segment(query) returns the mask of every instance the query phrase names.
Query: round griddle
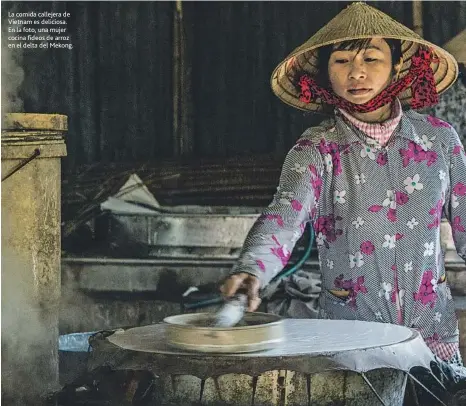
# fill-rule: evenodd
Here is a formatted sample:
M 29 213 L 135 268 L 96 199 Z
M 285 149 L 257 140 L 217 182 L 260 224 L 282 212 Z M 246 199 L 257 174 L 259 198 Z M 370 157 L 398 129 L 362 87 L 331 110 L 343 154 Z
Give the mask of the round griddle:
M 163 323 L 119 331 L 106 338 L 94 340 L 91 344 L 94 350 L 91 355 L 90 366 L 106 365 L 118 369 L 146 369 L 165 374 L 189 374 L 202 378 L 229 373 L 247 373 L 253 377 L 267 371 L 278 369 L 288 369 L 309 374 L 331 370 L 349 370 L 360 372 L 381 368 L 392 368 L 408 372 L 414 365 L 430 368 L 430 362 L 433 358 L 432 354 L 417 331 L 402 326 L 373 322 L 338 320 L 284 319 L 281 323 L 283 330 L 283 340 L 270 350 L 244 353 L 201 353 L 176 349 L 168 343 L 167 324 Z M 202 344 L 202 336 L 198 335 L 198 341 Z

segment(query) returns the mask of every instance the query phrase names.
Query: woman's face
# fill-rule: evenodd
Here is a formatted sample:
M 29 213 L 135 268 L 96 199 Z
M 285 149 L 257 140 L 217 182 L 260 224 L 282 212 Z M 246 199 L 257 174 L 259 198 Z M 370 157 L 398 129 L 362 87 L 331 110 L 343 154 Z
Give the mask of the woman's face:
M 373 38 L 367 48 L 359 50 L 336 50 L 331 53 L 328 66 L 328 74 L 333 91 L 339 96 L 355 104 L 364 104 L 373 98 L 386 88 L 391 81 L 393 67 L 390 47 L 384 39 L 380 38 Z

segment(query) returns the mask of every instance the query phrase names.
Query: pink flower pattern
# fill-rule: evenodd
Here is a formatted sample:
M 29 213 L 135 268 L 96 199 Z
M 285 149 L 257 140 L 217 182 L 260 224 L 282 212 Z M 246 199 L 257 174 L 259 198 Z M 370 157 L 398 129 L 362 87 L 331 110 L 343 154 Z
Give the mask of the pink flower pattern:
M 262 260 L 256 260 L 256 263 L 261 271 L 263 272 L 267 271 L 266 270 L 265 266 Z
M 420 301 L 424 305 L 430 305 L 431 308 L 433 308 L 435 304 L 437 298 L 437 294 L 434 289 L 432 282 L 433 278 L 434 278 L 432 270 L 428 270 L 424 272 L 419 290 L 417 293 L 413 293 L 414 299 L 416 301 Z
M 316 235 L 320 233 L 326 237 L 325 243 L 328 245 L 328 242 L 334 242 L 338 236 L 342 235 L 343 230 L 334 228 L 336 221 L 341 220 L 341 217 L 335 217 L 332 215 L 324 216 L 318 217 L 314 225 L 314 230 Z
M 297 151 L 301 151 L 305 148 L 307 147 L 311 147 L 313 145 L 312 141 L 305 139 L 301 139 L 300 141 L 299 139 L 293 148 Z
M 301 211 L 302 209 L 302 204 L 297 200 L 292 200 L 291 202 L 291 206 L 293 209 L 293 210 L 297 211 Z
M 344 280 L 344 276 L 345 275 L 341 274 L 334 280 L 334 284 L 336 288 L 345 290 L 350 292 L 346 299 L 346 302 L 351 308 L 356 309 L 357 307 L 356 302 L 356 298 L 359 293 L 367 293 L 368 291 L 365 285 L 365 276 L 358 276 L 355 283 L 352 279 Z
M 456 216 L 453 220 L 452 225 L 451 224 L 453 232 L 454 231 L 465 232 L 465 227 L 461 224 L 462 222 L 462 220 L 460 216 Z
M 426 156 L 427 166 L 429 167 L 437 161 L 438 157 L 437 153 L 434 151 L 428 151 L 426 152 Z
M 412 160 L 417 163 L 424 161 L 426 161 L 429 167 L 436 162 L 438 158 L 438 154 L 434 151 L 424 151 L 421 145 L 417 144 L 413 141 L 409 141 L 409 145 L 407 150 L 405 149 L 400 149 L 400 154 L 403 159 L 403 167 L 407 167 Z
M 277 214 L 268 214 L 266 215 L 261 215 L 259 219 L 261 221 L 265 219 L 271 221 L 276 221 L 277 225 L 278 225 L 281 227 L 285 226 L 284 225 L 283 217 L 281 215 Z
M 329 154 L 332 156 L 333 172 L 334 175 L 337 176 L 342 173 L 341 161 L 341 157 L 338 144 L 334 142 L 326 143 L 325 139 L 321 139 L 320 143 L 318 148 L 322 155 Z
M 406 204 L 409 200 L 409 197 L 407 193 L 403 192 L 396 191 L 395 194 L 395 200 L 397 204 L 401 206 Z
M 377 157 L 376 161 L 378 165 L 383 166 L 387 164 L 388 162 L 388 157 L 386 153 L 379 153 Z
M 453 193 L 457 196 L 459 197 L 462 196 L 466 196 L 466 185 L 461 182 L 457 182 L 453 189 Z
M 385 207 L 381 205 L 373 205 L 369 207 L 368 211 L 371 212 L 376 213 L 383 209 Z
M 398 206 L 402 206 L 406 204 L 409 200 L 409 196 L 406 193 L 398 191 L 395 191 L 394 195 L 395 197 L 395 201 Z M 391 222 L 396 222 L 397 220 L 397 214 L 396 209 L 389 207 L 387 213 L 387 219 Z M 369 212 L 376 213 L 384 209 L 384 205 L 371 205 L 368 209 Z
M 374 244 L 370 241 L 365 241 L 360 245 L 361 252 L 367 255 L 371 255 L 375 250 L 375 248 Z
M 448 128 L 452 127 L 449 124 L 442 120 L 436 117 L 432 116 L 428 115 L 430 116 L 427 116 L 427 120 L 431 123 L 433 127 L 443 127 Z
M 302 185 L 280 185 L 280 190 L 294 192 L 288 203 L 271 205 L 258 220 L 256 230 L 245 242 L 245 247 L 259 247 L 254 263 L 257 268 L 257 275 L 268 281 L 272 273 L 288 263 L 298 231 L 302 234 L 307 223 L 312 222 L 315 234 L 322 242 L 318 244 L 319 258 L 325 271 L 322 275 L 322 290 L 343 289 L 349 292 L 346 300 L 337 302 L 338 306 L 322 309 L 337 317 L 346 318 L 348 310 L 357 319 L 374 321 L 374 310 L 380 305 L 380 286 L 389 296 L 390 312 L 381 310 L 378 320 L 417 327 L 426 341 L 453 336 L 455 327 L 454 306 L 441 295 L 447 285 L 434 281 L 434 275 L 444 273 L 442 257 L 436 244 L 431 246 L 440 225 L 444 202 L 448 199 L 443 190 L 445 175 L 451 180 L 451 188 L 446 191 L 457 198 L 449 213 L 455 241 L 465 253 L 466 234 L 466 170 L 463 147 L 457 141 L 451 142 L 451 126 L 433 117 L 420 120 L 418 115 L 409 122 L 414 132 L 394 139 L 395 146 L 375 151 L 376 160 L 360 159 L 360 138 L 338 137 L 333 127 L 322 129 L 299 140 L 293 148 L 292 161 L 288 163 L 290 176 L 283 179 L 298 180 Z M 403 180 L 418 173 L 424 184 L 422 193 L 409 195 L 403 191 Z M 353 188 L 355 175 L 365 174 L 365 187 Z M 334 202 L 336 192 L 346 191 L 344 204 Z M 327 172 L 323 162 L 331 155 L 333 171 Z M 419 141 L 425 134 L 434 143 L 426 150 L 426 143 Z M 251 271 L 250 257 L 245 257 L 244 270 Z M 396 258 L 397 263 L 387 267 L 387 257 Z M 388 190 L 393 190 L 389 205 L 385 202 Z M 272 241 L 272 245 L 267 245 L 267 254 L 263 253 L 264 241 Z M 347 256 L 341 252 L 350 252 L 350 269 Z M 324 130 L 329 132 L 329 137 L 321 138 Z M 314 194 L 312 202 L 308 197 L 310 191 Z M 396 320 L 391 318 L 396 309 Z
M 389 208 L 387 214 L 387 216 L 388 220 L 392 222 L 396 222 L 397 219 L 396 214 L 396 209 Z
M 443 202 L 442 200 L 439 200 L 434 208 L 432 208 L 428 213 L 435 217 L 434 218 L 433 222 L 427 226 L 430 229 L 441 226 L 440 225 L 441 219 L 442 214 Z
M 277 239 L 275 235 L 271 237 L 278 247 L 272 248 L 271 247 L 271 252 L 277 257 L 279 258 L 283 266 L 287 264 L 289 259 L 292 253 L 287 250 L 285 245 L 281 245 Z
M 319 175 L 314 165 L 309 165 L 309 168 L 311 172 L 311 183 L 314 193 L 316 201 L 318 201 L 320 197 L 322 188 L 322 179 Z

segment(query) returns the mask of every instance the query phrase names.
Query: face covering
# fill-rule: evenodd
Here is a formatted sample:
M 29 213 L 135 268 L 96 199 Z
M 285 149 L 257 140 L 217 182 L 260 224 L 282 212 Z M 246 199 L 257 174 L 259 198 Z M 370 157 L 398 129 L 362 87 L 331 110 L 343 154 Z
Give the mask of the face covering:
M 408 72 L 404 77 L 389 85 L 379 94 L 369 101 L 363 104 L 354 104 L 337 95 L 332 91 L 321 87 L 308 75 L 302 75 L 299 80 L 298 85 L 301 91 L 300 96 L 301 101 L 307 103 L 318 98 L 324 103 L 338 107 L 350 112 L 355 112 L 364 113 L 374 111 L 387 104 L 392 102 L 397 96 L 410 87 L 412 93 L 411 108 L 416 109 L 420 109 L 434 105 L 438 103 L 438 95 L 436 89 L 433 71 L 430 66 L 431 62 L 437 62 L 430 51 L 425 49 L 419 48 L 418 52 L 411 57 L 411 66 Z

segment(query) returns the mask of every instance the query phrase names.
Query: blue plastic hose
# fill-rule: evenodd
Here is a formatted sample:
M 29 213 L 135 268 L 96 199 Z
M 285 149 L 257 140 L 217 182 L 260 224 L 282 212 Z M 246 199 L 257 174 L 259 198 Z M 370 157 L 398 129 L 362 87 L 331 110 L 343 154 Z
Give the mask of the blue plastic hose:
M 275 280 L 283 278 L 291 275 L 299 269 L 305 262 L 309 257 L 311 253 L 314 240 L 314 231 L 312 225 L 311 226 L 309 222 L 309 232 L 310 234 L 309 243 L 307 247 L 306 251 L 301 259 L 289 269 L 285 269 L 283 270 L 275 276 L 272 280 Z
M 310 234 L 309 243 L 305 252 L 301 259 L 298 262 L 288 269 L 285 269 L 278 273 L 271 281 L 276 281 L 291 275 L 297 271 L 306 261 L 309 257 L 311 253 L 314 240 L 314 231 L 312 226 L 309 222 L 309 232 Z M 221 297 L 201 301 L 189 304 L 185 304 L 184 307 L 187 309 L 193 309 L 210 305 L 218 304 L 223 303 L 224 299 L 220 296 Z

